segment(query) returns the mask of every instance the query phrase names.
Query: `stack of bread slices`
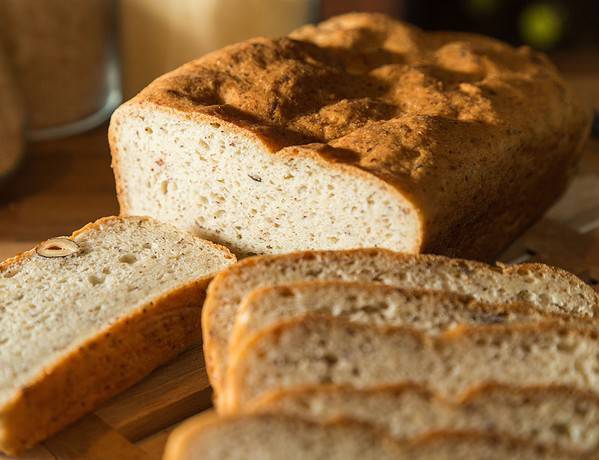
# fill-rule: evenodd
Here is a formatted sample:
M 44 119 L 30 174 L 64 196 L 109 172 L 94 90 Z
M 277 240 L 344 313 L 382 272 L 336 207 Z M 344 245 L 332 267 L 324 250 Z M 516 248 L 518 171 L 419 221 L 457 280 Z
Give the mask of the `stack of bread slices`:
M 248 258 L 218 274 L 209 288 L 202 319 L 205 356 L 219 414 L 203 415 L 175 430 L 167 446 L 166 459 L 317 458 L 429 459 L 460 458 L 584 458 L 599 452 L 599 361 L 598 296 L 589 286 L 567 272 L 541 264 L 491 265 L 439 256 L 402 254 L 380 249 L 336 250 Z

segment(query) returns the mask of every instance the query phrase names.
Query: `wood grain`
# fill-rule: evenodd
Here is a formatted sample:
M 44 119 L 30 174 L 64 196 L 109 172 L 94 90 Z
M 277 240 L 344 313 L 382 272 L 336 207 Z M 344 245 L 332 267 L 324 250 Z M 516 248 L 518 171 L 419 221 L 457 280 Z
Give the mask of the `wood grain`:
M 198 344 L 182 354 L 171 363 L 158 369 L 140 383 L 115 398 L 95 412 L 98 416 L 125 436 L 130 440 L 137 441 L 211 406 L 211 393 L 205 369 L 200 345 Z
M 27 248 L 32 243 L 54 236 L 69 234 L 74 230 L 97 218 L 118 213 L 118 208 L 114 192 L 114 181 L 110 165 L 110 157 L 106 137 L 107 126 L 105 125 L 89 133 L 64 140 L 33 144 L 29 148 L 24 162 L 17 174 L 0 189 L 0 250 L 4 256 L 8 245 L 17 245 L 14 249 L 21 250 L 19 243 L 27 243 Z
M 76 459 L 83 460 L 105 460 L 109 459 L 128 460 L 145 460 L 149 458 L 147 452 L 131 443 L 121 434 L 93 414 L 90 414 L 46 441 L 44 445 L 57 459 L 64 460 Z
M 160 460 L 170 433 L 179 425 L 177 424 L 170 427 L 144 439 L 139 441 L 137 444 L 138 446 L 149 454 L 149 460 Z

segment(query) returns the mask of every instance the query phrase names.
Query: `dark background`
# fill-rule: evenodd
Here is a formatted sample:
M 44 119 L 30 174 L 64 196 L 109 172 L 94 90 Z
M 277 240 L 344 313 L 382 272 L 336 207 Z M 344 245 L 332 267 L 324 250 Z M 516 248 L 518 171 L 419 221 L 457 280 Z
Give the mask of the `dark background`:
M 467 31 L 490 35 L 516 45 L 528 45 L 547 52 L 557 52 L 583 48 L 592 48 L 599 49 L 599 0 L 540 0 L 534 1 L 512 0 L 457 0 L 451 1 L 437 0 L 322 0 L 321 7 L 322 16 L 327 17 L 350 11 L 380 11 L 405 20 L 429 30 L 454 30 Z

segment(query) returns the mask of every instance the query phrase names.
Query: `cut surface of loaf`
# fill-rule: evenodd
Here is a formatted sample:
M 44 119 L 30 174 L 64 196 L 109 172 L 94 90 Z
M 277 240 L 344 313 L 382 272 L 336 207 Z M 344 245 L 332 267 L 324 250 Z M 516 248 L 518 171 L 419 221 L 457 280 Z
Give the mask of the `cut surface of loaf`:
M 229 340 L 240 303 L 246 295 L 256 288 L 307 280 L 339 280 L 382 283 L 402 288 L 446 291 L 470 296 L 479 301 L 490 303 L 518 303 L 525 301 L 541 311 L 552 313 L 563 313 L 585 318 L 597 317 L 598 297 L 592 288 L 568 272 L 540 264 L 504 265 L 492 266 L 477 262 L 446 258 L 442 256 L 401 254 L 382 249 L 358 249 L 339 251 L 312 251 L 282 255 L 257 257 L 246 259 L 218 275 L 211 284 L 202 314 L 202 322 L 205 358 L 211 382 L 218 393 L 222 384 L 227 366 Z
M 444 292 L 397 288 L 379 283 L 368 283 L 337 281 L 304 281 L 255 289 L 245 296 L 240 305 L 231 336 L 229 354 L 249 340 L 258 332 L 281 321 L 310 314 L 341 317 L 353 322 L 386 326 L 407 325 L 429 334 L 437 334 L 465 324 L 510 324 L 537 323 L 545 321 L 560 321 L 586 326 L 587 322 L 565 314 L 548 314 L 527 303 L 497 304 L 480 303 L 467 296 Z
M 390 438 L 386 433 L 367 425 L 345 420 L 322 424 L 278 414 L 246 414 L 227 417 L 217 417 L 211 414 L 205 414 L 190 420 L 174 431 L 167 442 L 164 460 L 328 460 L 449 460 L 462 459 L 466 460 L 547 459 L 580 459 L 580 456 L 560 449 L 543 447 L 526 442 L 499 436 L 492 436 L 474 432 L 440 432 L 407 442 L 399 442 Z
M 596 394 L 561 386 L 517 386 L 490 384 L 480 386 L 468 391 L 454 401 L 446 400 L 419 384 L 404 384 L 362 390 L 347 386 L 320 385 L 288 391 L 274 392 L 252 408 L 252 412 L 275 412 L 323 423 L 346 418 L 366 423 L 384 430 L 396 439 L 403 440 L 421 436 L 430 431 L 459 430 L 499 433 L 545 445 L 553 445 L 572 451 L 599 452 L 599 399 Z
M 410 382 L 425 385 L 445 397 L 454 399 L 472 386 L 488 383 L 515 385 L 570 385 L 583 391 L 596 391 L 599 386 L 599 341 L 596 328 L 578 329 L 561 324 L 523 325 L 466 326 L 438 336 L 428 336 L 409 327 L 383 327 L 355 324 L 339 318 L 308 317 L 282 322 L 257 334 L 246 346 L 232 355 L 227 377 L 225 397 L 219 401 L 219 410 L 225 412 L 239 410 L 271 392 L 317 384 L 351 385 L 361 388 Z
M 0 450 L 14 452 L 37 441 L 72 421 L 107 397 L 128 386 L 198 339 L 199 317 L 206 286 L 213 275 L 236 260 L 227 249 L 147 218 L 129 217 L 109 217 L 88 225 L 68 238 L 53 239 L 0 265 Z M 54 257 L 62 249 L 71 253 Z
M 128 214 L 147 214 L 226 245 L 239 254 L 281 253 L 309 249 L 338 249 L 373 246 L 412 252 L 433 252 L 477 258 L 491 258 L 536 219 L 564 189 L 578 161 L 590 125 L 591 110 L 583 107 L 546 57 L 527 48 L 515 49 L 494 39 L 460 33 L 426 32 L 378 14 L 350 14 L 300 29 L 289 36 L 275 39 L 257 38 L 218 50 L 159 78 L 115 112 L 110 125 L 110 141 L 121 211 Z

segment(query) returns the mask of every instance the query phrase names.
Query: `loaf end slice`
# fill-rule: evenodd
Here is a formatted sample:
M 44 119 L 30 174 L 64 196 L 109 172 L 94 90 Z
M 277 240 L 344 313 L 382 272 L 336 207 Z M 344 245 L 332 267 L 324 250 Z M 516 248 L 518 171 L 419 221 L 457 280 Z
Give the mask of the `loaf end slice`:
M 576 459 L 581 457 L 564 450 L 535 445 L 529 442 L 475 432 L 444 432 L 430 433 L 423 437 L 404 442 L 398 442 L 388 437 L 387 433 L 368 425 L 345 419 L 327 423 L 317 423 L 280 414 L 244 414 L 226 417 L 217 417 L 212 414 L 206 414 L 193 418 L 174 431 L 167 442 L 164 460 L 256 460 L 269 459 L 312 460 L 328 459 L 335 460 L 453 460 L 457 459 L 472 460 L 504 460 L 508 458 L 520 458 L 529 460 L 554 459 Z
M 207 284 L 215 273 L 234 263 L 235 258 L 227 249 L 147 218 L 139 217 L 108 217 L 88 225 L 67 238 L 53 239 L 0 265 L 0 344 L 0 450 L 9 453 L 18 452 L 64 427 L 106 399 L 136 382 L 156 367 L 173 357 L 199 338 L 200 312 Z
M 254 257 L 244 260 L 216 276 L 209 289 L 202 315 L 204 351 L 209 376 L 217 395 L 222 387 L 227 366 L 229 343 L 237 312 L 244 297 L 256 288 L 309 280 L 337 280 L 363 282 L 376 282 L 404 289 L 423 289 L 447 292 L 470 296 L 479 302 L 500 304 L 527 303 L 541 312 L 571 315 L 580 318 L 594 318 L 598 317 L 599 296 L 591 287 L 575 276 L 563 270 L 541 264 L 495 265 L 440 256 L 398 253 L 382 249 L 357 249 L 340 251 L 309 251 L 282 255 Z
M 224 412 L 239 410 L 271 392 L 318 384 L 352 385 L 361 388 L 410 382 L 424 385 L 444 396 L 453 399 L 472 386 L 488 383 L 523 385 L 569 385 L 585 391 L 594 391 L 599 383 L 599 342 L 596 328 L 579 329 L 561 324 L 466 326 L 435 337 L 424 334 L 408 327 L 381 327 L 351 323 L 340 318 L 307 317 L 279 323 L 259 333 L 232 357 L 226 382 L 226 392 L 219 410 Z
M 540 445 L 555 446 L 574 452 L 589 453 L 599 451 L 599 434 L 596 428 L 599 424 L 599 399 L 596 393 L 582 391 L 563 386 L 521 386 L 490 384 L 478 386 L 467 391 L 454 400 L 444 398 L 420 384 L 400 384 L 361 390 L 350 386 L 320 385 L 273 392 L 251 408 L 251 412 L 274 412 L 325 423 L 341 418 L 348 418 L 370 424 L 388 432 L 396 439 L 404 440 L 421 436 L 431 431 L 456 430 L 477 431 L 507 435 L 514 438 L 528 439 Z

